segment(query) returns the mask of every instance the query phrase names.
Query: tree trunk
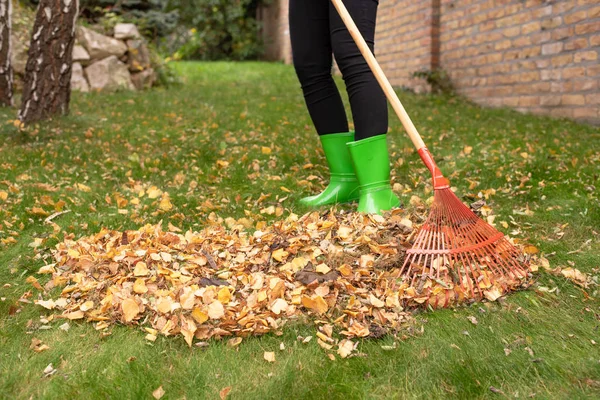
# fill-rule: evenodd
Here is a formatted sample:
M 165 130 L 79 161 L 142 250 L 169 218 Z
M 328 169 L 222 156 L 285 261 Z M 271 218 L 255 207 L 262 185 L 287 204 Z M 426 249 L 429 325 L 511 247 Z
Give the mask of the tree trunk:
M 46 119 L 57 114 L 67 115 L 69 109 L 70 93 L 70 84 L 72 69 L 72 52 L 74 43 L 75 25 L 79 7 L 79 0 L 41 0 L 37 12 L 25 71 L 23 96 L 19 119 L 25 123 Z
M 11 0 L 0 0 L 0 106 L 12 106 L 13 102 L 13 72 L 11 64 L 11 19 L 12 7 Z

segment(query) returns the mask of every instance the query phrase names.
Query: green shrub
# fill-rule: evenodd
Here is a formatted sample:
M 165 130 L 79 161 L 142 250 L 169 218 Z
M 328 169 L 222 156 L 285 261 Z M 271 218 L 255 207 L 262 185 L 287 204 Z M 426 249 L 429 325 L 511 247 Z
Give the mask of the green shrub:
M 255 17 L 257 7 L 266 0 L 169 0 L 166 10 L 176 10 L 179 14 L 180 28 L 174 36 L 167 41 L 166 47 L 168 52 L 173 53 L 173 59 L 188 59 L 211 60 L 224 59 L 243 60 L 256 58 L 261 54 L 263 47 L 258 35 L 259 24 Z

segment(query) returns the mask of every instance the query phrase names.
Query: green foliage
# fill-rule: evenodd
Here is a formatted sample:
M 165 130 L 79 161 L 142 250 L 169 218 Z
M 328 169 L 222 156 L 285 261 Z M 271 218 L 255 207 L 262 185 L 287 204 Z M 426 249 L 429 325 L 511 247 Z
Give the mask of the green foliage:
M 211 60 L 224 59 L 243 60 L 256 58 L 262 52 L 262 44 L 258 36 L 259 24 L 256 20 L 256 8 L 265 0 L 170 0 L 167 9 L 178 11 L 183 29 L 179 30 L 179 35 L 167 46 L 167 51 L 172 52 L 175 59 L 188 59 Z
M 446 71 L 440 69 L 428 70 L 423 69 L 418 71 L 413 72 L 412 76 L 416 78 L 424 79 L 431 87 L 433 94 L 441 94 L 450 96 L 454 96 L 456 94 L 454 86 L 449 76 Z

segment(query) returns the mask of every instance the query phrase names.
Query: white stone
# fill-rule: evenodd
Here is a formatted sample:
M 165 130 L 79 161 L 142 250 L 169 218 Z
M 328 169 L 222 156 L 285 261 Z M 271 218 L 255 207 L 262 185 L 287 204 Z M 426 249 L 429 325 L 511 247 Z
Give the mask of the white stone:
M 111 56 L 96 62 L 85 68 L 85 74 L 91 89 L 101 91 L 115 91 L 120 89 L 135 90 L 127 65 L 118 60 L 117 56 Z
M 77 28 L 77 39 L 82 46 L 87 50 L 92 60 L 100 60 L 110 56 L 122 57 L 128 49 L 124 42 L 101 34 L 87 28 L 81 26 Z
M 120 23 L 115 26 L 114 31 L 114 37 L 121 40 L 130 39 L 135 39 L 142 38 L 135 24 L 129 23 Z
M 85 92 L 89 92 L 90 88 L 88 83 L 84 76 L 83 69 L 82 65 L 78 62 L 74 62 L 72 66 L 71 85 L 71 89 L 75 91 Z
M 140 72 L 134 73 L 131 74 L 131 79 L 133 83 L 137 90 L 142 90 L 151 88 L 156 80 L 156 74 L 152 68 L 148 68 Z
M 89 54 L 82 45 L 74 45 L 73 50 L 73 62 L 79 62 L 85 65 L 89 62 L 91 58 Z

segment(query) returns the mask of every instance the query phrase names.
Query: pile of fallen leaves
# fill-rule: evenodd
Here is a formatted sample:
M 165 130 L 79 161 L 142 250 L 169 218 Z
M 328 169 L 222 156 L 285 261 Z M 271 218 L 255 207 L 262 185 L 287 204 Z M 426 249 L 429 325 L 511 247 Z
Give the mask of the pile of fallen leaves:
M 154 341 L 159 333 L 167 336 L 181 334 L 190 346 L 196 341 L 232 336 L 237 344 L 244 337 L 279 331 L 286 322 L 308 317 L 316 320 L 319 344 L 328 350 L 336 346 L 339 354 L 351 353 L 354 345 L 349 339 L 357 337 L 378 337 L 387 333 L 396 333 L 410 325 L 413 316 L 408 310 L 416 306 L 437 305 L 443 297 L 445 305 L 477 300 L 452 282 L 445 282 L 432 278 L 420 283 L 419 288 L 409 286 L 400 274 L 405 252 L 424 217 L 398 209 L 385 217 L 353 213 L 313 212 L 300 217 L 295 214 L 253 232 L 234 219 L 214 220 L 214 224 L 199 232 L 182 232 L 171 225 L 169 233 L 157 225 L 147 225 L 138 230 L 124 232 L 104 230 L 92 236 L 62 242 L 52 251 L 55 263 L 41 268 L 39 274 L 52 274 L 44 289 L 63 288 L 60 297 L 34 300 L 36 304 L 50 310 L 60 310 L 56 317 L 75 320 L 84 318 L 95 323 L 96 330 L 105 330 L 115 323 L 143 326 L 149 340 Z M 523 280 L 497 283 L 492 277 L 478 296 L 494 300 L 508 291 L 528 284 Z M 333 337 L 334 331 L 346 339 L 339 341 Z

